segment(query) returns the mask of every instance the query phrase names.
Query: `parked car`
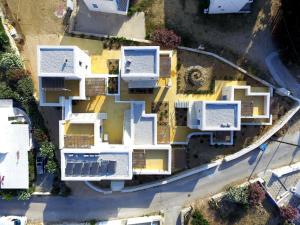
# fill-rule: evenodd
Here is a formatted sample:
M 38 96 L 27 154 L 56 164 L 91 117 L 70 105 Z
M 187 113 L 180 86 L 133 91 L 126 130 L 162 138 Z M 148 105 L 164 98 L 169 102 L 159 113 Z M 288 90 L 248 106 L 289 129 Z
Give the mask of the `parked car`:
M 40 175 L 44 174 L 45 172 L 45 158 L 41 156 L 37 156 L 36 159 L 36 166 L 37 174 Z
M 27 217 L 21 216 L 3 216 L 1 217 L 0 218 L 0 225 L 26 225 L 27 223 Z

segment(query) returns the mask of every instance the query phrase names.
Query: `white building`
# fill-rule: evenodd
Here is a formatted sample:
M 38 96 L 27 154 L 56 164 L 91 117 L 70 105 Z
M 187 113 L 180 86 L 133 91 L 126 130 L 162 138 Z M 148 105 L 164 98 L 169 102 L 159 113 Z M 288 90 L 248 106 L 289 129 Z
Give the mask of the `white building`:
M 0 100 L 0 147 L 1 145 L 0 154 L 0 189 L 28 189 L 29 187 L 28 153 L 32 146 L 32 142 L 30 133 L 29 128 L 29 119 L 27 115 L 21 109 L 13 107 L 13 100 Z
M 192 129 L 199 129 L 203 131 L 235 131 L 240 130 L 241 125 L 241 121 L 240 117 L 241 113 L 241 103 L 238 101 L 201 101 L 197 102 L 190 102 L 190 105 L 188 109 L 187 124 Z
M 40 106 L 52 106 L 54 107 L 63 106 L 65 99 L 71 96 L 75 99 L 85 99 L 85 79 L 83 79 L 86 75 L 90 74 L 91 66 L 90 57 L 76 46 L 39 46 L 37 52 L 38 69 L 40 101 Z
M 128 83 L 129 88 L 152 88 L 156 87 L 156 84 L 159 78 L 160 58 L 160 48 L 157 46 L 125 46 L 127 47 L 122 47 L 121 51 L 122 55 L 121 62 L 121 78 Z
M 209 7 L 206 9 L 205 9 L 204 13 L 213 14 L 236 13 L 249 13 L 251 12 L 251 8 L 253 1 L 254 0 L 209 0 Z
M 117 14 L 126 15 L 128 11 L 129 5 L 129 1 L 131 0 L 84 0 L 84 1 L 87 6 L 89 10 L 93 11 L 109 13 L 113 13 Z
M 61 179 L 71 181 L 130 180 L 134 174 L 143 175 L 171 175 L 171 144 L 157 144 L 157 115 L 145 113 L 145 102 L 132 100 L 123 102 L 119 100 L 120 86 L 115 98 L 114 104 L 127 104 L 131 106 L 124 113 L 122 143 L 115 144 L 110 141 L 111 137 L 105 132 L 105 120 L 115 116 L 102 111 L 73 113 L 74 101 L 87 102 L 95 96 L 112 97 L 107 91 L 108 80 L 111 75 L 107 74 L 91 74 L 91 59 L 85 52 L 74 46 L 38 46 L 38 64 L 40 99 L 40 106 L 62 107 L 63 117 L 59 124 L 59 147 L 61 151 Z M 123 79 L 130 85 L 137 85 L 136 81 L 149 82 L 146 86 L 150 88 L 154 88 L 159 77 L 159 47 L 125 47 L 122 52 L 124 53 L 120 63 L 125 62 L 121 69 L 124 73 L 115 76 L 119 79 Z M 160 164 L 156 167 L 153 162 L 155 157 L 159 157 Z M 163 53 L 165 62 L 169 60 L 169 53 Z M 138 157 L 138 161 L 133 159 Z

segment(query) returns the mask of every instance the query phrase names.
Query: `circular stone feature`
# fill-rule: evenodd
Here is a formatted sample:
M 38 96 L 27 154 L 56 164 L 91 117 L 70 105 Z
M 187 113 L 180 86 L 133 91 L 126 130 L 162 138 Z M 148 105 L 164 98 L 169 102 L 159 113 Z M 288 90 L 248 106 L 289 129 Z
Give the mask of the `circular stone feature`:
M 200 66 L 191 66 L 193 67 L 189 67 L 186 72 L 186 76 L 188 80 L 189 83 L 193 86 L 203 86 L 208 78 L 208 76 L 204 68 Z

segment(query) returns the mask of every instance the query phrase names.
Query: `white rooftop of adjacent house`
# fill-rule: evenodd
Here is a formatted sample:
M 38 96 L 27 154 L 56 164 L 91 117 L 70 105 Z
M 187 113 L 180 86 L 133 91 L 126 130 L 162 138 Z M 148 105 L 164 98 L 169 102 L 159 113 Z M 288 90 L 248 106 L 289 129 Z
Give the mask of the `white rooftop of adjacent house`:
M 251 11 L 251 3 L 254 1 L 248 0 L 210 0 L 209 11 L 209 13 L 215 14 L 222 13 L 232 13 L 247 12 Z
M 8 118 L 15 116 L 13 107 L 12 100 L 0 100 L 0 166 L 0 189 L 27 189 L 29 186 L 28 154 L 30 147 L 29 124 L 13 124 Z
M 206 118 L 205 122 L 207 127 L 220 127 L 225 124 L 230 126 L 237 127 L 237 120 L 238 108 L 237 104 L 230 104 L 226 103 L 222 104 L 211 103 L 207 103 L 205 109 L 205 118 Z
M 42 47 L 39 49 L 40 61 L 40 72 L 43 73 L 74 73 L 74 48 L 66 47 Z
M 122 50 L 122 75 L 134 75 L 138 76 L 153 75 L 158 75 L 159 71 L 158 72 L 159 58 L 159 47 L 155 46 L 142 46 L 140 47 L 136 46 L 133 46 L 129 47 L 123 47 Z
M 133 103 L 132 111 L 133 121 L 133 129 L 134 135 L 132 135 L 134 139 L 133 138 L 133 143 L 136 145 L 154 145 L 155 143 L 155 118 L 152 114 L 143 115 L 144 110 L 144 106 L 145 107 L 143 103 Z

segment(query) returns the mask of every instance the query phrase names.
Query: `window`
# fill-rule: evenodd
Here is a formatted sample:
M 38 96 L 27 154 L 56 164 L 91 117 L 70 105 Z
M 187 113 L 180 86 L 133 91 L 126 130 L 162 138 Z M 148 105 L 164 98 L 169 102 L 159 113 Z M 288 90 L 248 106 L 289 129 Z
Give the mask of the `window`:
M 93 8 L 96 8 L 97 10 L 98 6 L 98 5 L 94 3 L 92 4 Z
M 80 60 L 79 62 L 79 66 L 82 66 L 82 62 Z

